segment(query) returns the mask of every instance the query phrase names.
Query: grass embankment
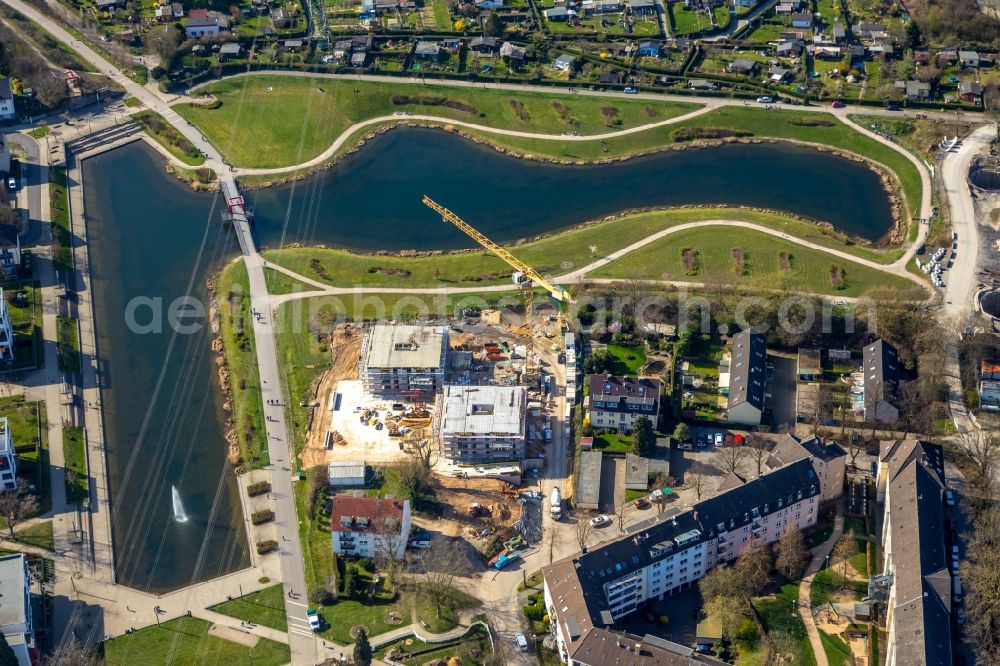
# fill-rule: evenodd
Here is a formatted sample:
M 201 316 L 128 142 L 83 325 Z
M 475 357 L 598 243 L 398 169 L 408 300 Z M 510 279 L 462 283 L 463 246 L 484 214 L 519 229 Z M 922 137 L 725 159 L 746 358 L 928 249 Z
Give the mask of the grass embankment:
M 266 432 L 264 428 L 263 406 L 252 321 L 249 282 L 245 265 L 241 260 L 230 264 L 219 274 L 216 286 L 216 295 L 225 360 L 229 373 L 229 383 L 232 405 L 232 416 L 235 427 L 240 454 L 241 465 L 247 469 L 264 468 L 269 462 Z
M 15 535 L 14 540 L 19 543 L 29 546 L 50 551 L 54 551 L 54 544 L 53 525 L 51 519 L 46 521 L 34 524 L 21 528 L 15 528 Z
M 14 447 L 17 460 L 17 476 L 34 485 L 38 496 L 39 514 L 43 514 L 49 511 L 51 507 L 49 447 L 45 405 L 41 402 L 26 402 L 23 396 L 13 396 L 0 399 L 0 417 L 7 418 L 7 425 Z
M 57 319 L 57 343 L 58 365 L 61 371 L 74 374 L 79 373 L 81 368 L 80 349 L 78 330 L 78 319 L 67 317 L 59 315 Z
M 792 662 L 801 665 L 816 665 L 816 659 L 805 629 L 804 623 L 796 608 L 800 581 L 783 585 L 778 591 L 771 595 L 754 599 L 753 604 L 766 631 L 770 634 L 778 632 L 787 634 L 791 640 L 789 644 L 793 657 Z
M 278 167 L 301 163 L 319 155 L 353 123 L 402 111 L 432 115 L 499 128 L 554 134 L 576 131 L 585 136 L 657 122 L 698 108 L 697 104 L 625 99 L 613 99 L 545 93 L 527 93 L 466 87 L 422 86 L 412 84 L 265 75 L 258 75 L 225 80 L 202 87 L 198 92 L 213 94 L 220 105 L 180 105 L 175 107 L 179 114 L 196 125 L 234 165 L 248 167 Z M 275 123 L 276 117 L 288 120 Z
M 131 115 L 146 132 L 150 136 L 166 149 L 169 153 L 182 162 L 190 166 L 201 166 L 205 161 L 205 156 L 189 141 L 172 126 L 158 113 L 146 110 Z
M 632 252 L 593 273 L 602 277 L 662 279 L 665 271 L 675 280 L 704 281 L 707 275 L 722 273 L 753 286 L 776 286 L 775 277 L 781 277 L 802 290 L 813 288 L 819 293 L 848 296 L 858 294 L 874 284 L 884 284 L 887 279 L 908 287 L 902 279 L 751 230 L 713 226 L 674 233 Z M 641 213 L 582 227 L 516 246 L 516 256 L 545 273 L 557 274 L 580 268 L 661 230 L 686 223 L 705 220 L 739 220 L 781 231 L 825 247 L 841 250 L 871 261 L 888 264 L 899 256 L 899 250 L 881 251 L 849 244 L 843 235 L 811 223 L 774 214 L 727 208 L 689 208 Z M 509 283 L 509 267 L 493 255 L 479 252 L 413 257 L 361 255 L 336 249 L 292 248 L 265 252 L 268 261 L 290 269 L 303 276 L 334 286 L 403 288 L 426 287 L 473 287 Z M 276 273 L 269 276 L 269 287 L 275 294 L 314 289 Z M 680 250 L 687 248 L 703 253 L 703 258 L 693 275 L 687 276 Z M 832 263 L 844 268 L 843 289 L 836 289 L 830 278 Z M 733 248 L 743 247 L 742 273 L 738 276 Z M 360 309 L 353 296 L 341 299 L 353 312 Z M 664 248 L 676 247 L 677 252 L 663 256 Z
M 67 473 L 72 471 L 75 478 L 65 478 L 67 502 L 83 502 L 89 498 L 89 482 L 86 457 L 86 448 L 83 429 L 79 427 L 73 427 L 63 426 L 63 444 L 64 468 Z
M 377 650 L 374 655 L 376 659 L 383 660 L 385 656 L 391 654 L 394 659 L 399 660 L 407 655 L 411 655 L 409 662 L 426 663 L 452 663 L 451 658 L 459 658 L 461 666 L 472 666 L 483 663 L 483 658 L 491 652 L 491 644 L 487 631 L 480 626 L 476 626 L 465 636 L 456 641 L 443 644 L 428 643 L 412 637 L 392 643 Z
M 829 666 L 849 666 L 854 663 L 852 652 L 850 647 L 845 640 L 838 635 L 829 634 L 821 629 L 819 631 L 821 640 Z
M 104 642 L 101 650 L 103 658 L 109 666 L 124 666 L 137 663 L 154 664 L 253 664 L 257 666 L 275 666 L 288 663 L 291 657 L 288 645 L 262 638 L 253 647 L 228 641 L 208 634 L 211 622 L 197 618 L 182 617 Z
M 287 630 L 287 618 L 285 610 L 285 598 L 282 584 L 275 585 L 211 607 L 210 610 L 235 618 L 275 629 L 283 632 Z
M 4 296 L 7 300 L 7 306 L 13 332 L 14 362 L 11 369 L 18 370 L 41 368 L 44 364 L 44 356 L 42 348 L 42 302 L 40 282 L 27 280 L 25 281 L 9 282 L 4 285 Z
M 67 174 L 65 168 L 55 167 L 50 167 L 48 171 L 49 177 L 49 188 L 52 244 L 55 270 L 65 273 L 72 270 L 74 265 L 74 260 L 72 250 L 72 238 L 70 226 L 67 183 Z
M 847 297 L 861 296 L 873 287 L 889 286 L 897 290 L 902 298 L 923 298 L 924 291 L 905 278 L 776 238 L 767 234 L 747 229 L 711 227 L 680 231 L 653 242 L 595 271 L 591 277 L 692 281 L 729 280 L 738 285 L 759 288 L 783 288 L 796 291 Z

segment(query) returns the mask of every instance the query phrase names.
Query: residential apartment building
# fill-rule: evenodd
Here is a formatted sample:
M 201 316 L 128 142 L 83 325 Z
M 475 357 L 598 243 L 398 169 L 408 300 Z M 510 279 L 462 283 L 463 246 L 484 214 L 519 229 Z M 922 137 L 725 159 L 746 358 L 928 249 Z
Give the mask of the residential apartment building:
M 30 584 L 31 580 L 25 555 L 19 553 L 0 557 L 0 597 L 3 601 L 0 605 L 0 629 L 17 659 L 18 666 L 32 666 L 40 663 L 40 656 L 35 639 L 31 602 Z
M 611 428 L 627 434 L 633 430 L 637 419 L 644 416 L 651 420 L 655 429 L 658 420 L 660 393 L 660 380 L 652 378 L 641 378 L 623 377 L 600 374 L 591 376 L 589 380 L 589 393 L 586 406 L 590 423 L 594 428 Z
M 603 629 L 595 629 L 587 634 L 574 654 L 573 663 L 578 666 L 721 666 L 726 663 L 715 658 L 697 653 L 691 648 L 648 634 L 642 637 Z
M 766 359 L 766 340 L 763 334 L 755 333 L 749 328 L 733 336 L 729 375 L 728 402 L 727 420 L 732 423 L 747 425 L 757 425 L 761 423 L 765 407 Z
M 409 500 L 401 500 L 366 497 L 334 496 L 331 500 L 331 513 L 330 522 L 333 552 L 342 555 L 366 557 L 388 554 L 399 560 L 404 555 L 411 527 L 411 512 Z
M 185 33 L 188 38 L 196 38 L 217 36 L 223 31 L 229 29 L 229 22 L 227 17 L 218 12 L 201 9 L 193 9 L 189 12 L 187 22 L 185 26 Z
M 378 396 L 428 401 L 443 388 L 448 346 L 448 328 L 443 326 L 428 326 L 377 324 L 366 335 L 362 344 L 360 373 L 367 392 Z
M 888 595 L 879 601 L 883 606 L 881 617 L 888 635 L 886 666 L 927 666 L 953 663 L 951 628 L 952 593 L 952 575 L 948 568 L 948 555 L 944 538 L 945 513 L 943 496 L 945 489 L 940 447 L 917 441 L 884 442 L 879 465 L 879 480 L 884 483 L 884 510 L 882 540 L 884 557 L 882 576 L 888 585 Z
M 12 324 L 8 308 L 7 302 L 4 296 L 4 291 L 0 288 L 0 365 L 11 365 L 15 360 Z
M 897 394 L 899 386 L 899 368 L 898 353 L 894 346 L 884 340 L 880 339 L 863 348 L 863 414 L 865 422 L 892 422 L 898 418 Z
M 840 445 L 833 441 L 824 441 L 816 437 L 800 440 L 792 435 L 787 434 L 779 438 L 770 452 L 765 464 L 768 469 L 776 469 L 800 460 L 810 460 L 819 478 L 821 491 L 820 495 L 823 502 L 835 500 L 842 497 L 845 479 L 847 453 Z
M 13 120 L 16 116 L 13 92 L 10 83 L 10 79 L 6 78 L 0 78 L 0 121 Z
M 521 461 L 525 458 L 527 390 L 523 387 L 451 385 L 444 387 L 440 432 L 440 450 L 443 457 L 454 463 L 475 463 Z
M 20 242 L 20 235 L 17 227 L 10 225 L 0 225 L 0 276 L 9 279 L 16 278 L 20 270 L 22 260 Z
M 7 491 L 12 490 L 16 487 L 16 473 L 17 469 L 15 449 L 7 419 L 6 417 L 0 417 L 0 489 Z
M 661 600 L 696 583 L 712 567 L 732 560 L 755 539 L 768 543 L 775 541 L 787 530 L 805 528 L 815 523 L 820 490 L 817 476 L 810 461 L 801 460 L 696 504 L 693 508 L 667 511 L 631 527 L 624 536 L 544 568 L 544 598 L 561 659 L 567 664 L 594 663 L 592 654 L 584 652 L 593 632 L 609 632 L 617 621 L 654 600 Z

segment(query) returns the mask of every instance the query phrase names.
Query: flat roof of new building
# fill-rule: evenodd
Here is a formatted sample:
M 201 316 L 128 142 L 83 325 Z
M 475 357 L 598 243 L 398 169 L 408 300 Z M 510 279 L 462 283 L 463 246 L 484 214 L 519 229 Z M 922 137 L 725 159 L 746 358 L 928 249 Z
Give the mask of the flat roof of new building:
M 468 434 L 479 435 L 521 436 L 525 435 L 525 418 L 527 393 L 525 387 L 449 385 L 443 388 L 444 397 L 441 432 L 443 436 Z
M 24 556 L 20 553 L 0 557 L 0 594 L 2 594 L 3 602 L 0 606 L 0 626 L 24 624 L 27 620 L 27 614 L 25 588 L 26 565 Z
M 581 452 L 579 478 L 576 501 L 578 505 L 596 507 L 599 503 L 603 452 L 590 450 Z
M 381 324 L 373 327 L 370 336 L 365 367 L 382 368 L 438 368 L 442 366 L 442 359 L 447 342 L 447 328 L 442 326 L 426 326 Z

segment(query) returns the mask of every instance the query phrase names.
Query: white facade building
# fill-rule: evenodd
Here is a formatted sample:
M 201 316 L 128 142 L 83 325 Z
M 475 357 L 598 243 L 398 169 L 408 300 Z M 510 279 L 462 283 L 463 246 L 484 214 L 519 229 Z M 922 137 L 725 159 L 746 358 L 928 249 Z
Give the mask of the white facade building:
M 11 120 L 16 117 L 13 92 L 10 85 L 10 79 L 4 78 L 0 78 L 0 121 L 5 120 Z
M 372 557 L 383 554 L 390 554 L 398 560 L 404 555 L 411 528 L 411 513 L 409 500 L 401 500 L 365 497 L 334 496 L 331 500 L 331 515 L 330 522 L 333 552 L 342 555 L 362 557 Z
M 378 324 L 365 336 L 360 355 L 361 369 L 360 374 L 368 393 L 381 396 L 428 400 L 443 388 L 448 346 L 448 328 L 443 326 L 423 326 Z
M 0 489 L 5 490 L 13 490 L 16 486 L 16 455 L 13 441 L 11 436 L 7 418 L 5 417 L 0 417 Z
M 525 458 L 527 392 L 524 387 L 451 385 L 444 388 L 440 433 L 442 456 L 454 463 L 477 463 L 519 461 Z
M 30 575 L 28 570 L 27 559 L 23 554 L 14 554 L 0 557 L 0 599 L 0 630 L 17 658 L 18 666 L 31 666 L 38 663 L 39 656 L 35 639 L 30 596 Z

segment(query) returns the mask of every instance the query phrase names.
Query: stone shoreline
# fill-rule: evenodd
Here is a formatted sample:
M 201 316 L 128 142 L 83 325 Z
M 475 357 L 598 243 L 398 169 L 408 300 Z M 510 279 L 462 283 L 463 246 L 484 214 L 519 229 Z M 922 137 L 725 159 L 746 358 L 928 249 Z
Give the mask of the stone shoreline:
M 384 133 L 401 126 L 418 128 L 437 129 L 456 134 L 475 143 L 488 146 L 502 154 L 525 160 L 564 166 L 606 165 L 669 151 L 681 151 L 721 146 L 729 143 L 752 144 L 770 144 L 789 143 L 823 152 L 864 164 L 877 175 L 889 200 L 893 224 L 889 231 L 874 243 L 860 238 L 853 239 L 854 243 L 875 247 L 895 246 L 906 240 L 909 226 L 905 216 L 906 207 L 901 192 L 902 186 L 895 174 L 882 164 L 861 155 L 826 145 L 790 139 L 747 137 L 736 137 L 716 139 L 701 139 L 674 144 L 663 144 L 647 150 L 596 160 L 560 159 L 519 152 L 501 146 L 487 139 L 447 123 L 416 122 L 401 120 L 377 128 L 363 135 L 344 153 L 316 166 L 285 174 L 276 174 L 273 180 L 251 184 L 240 183 L 247 190 L 263 189 L 306 179 L 322 171 L 330 169 L 343 157 L 358 152 L 371 140 Z M 804 219 L 791 214 L 769 211 L 797 219 Z M 717 207 L 710 204 L 679 207 Z

